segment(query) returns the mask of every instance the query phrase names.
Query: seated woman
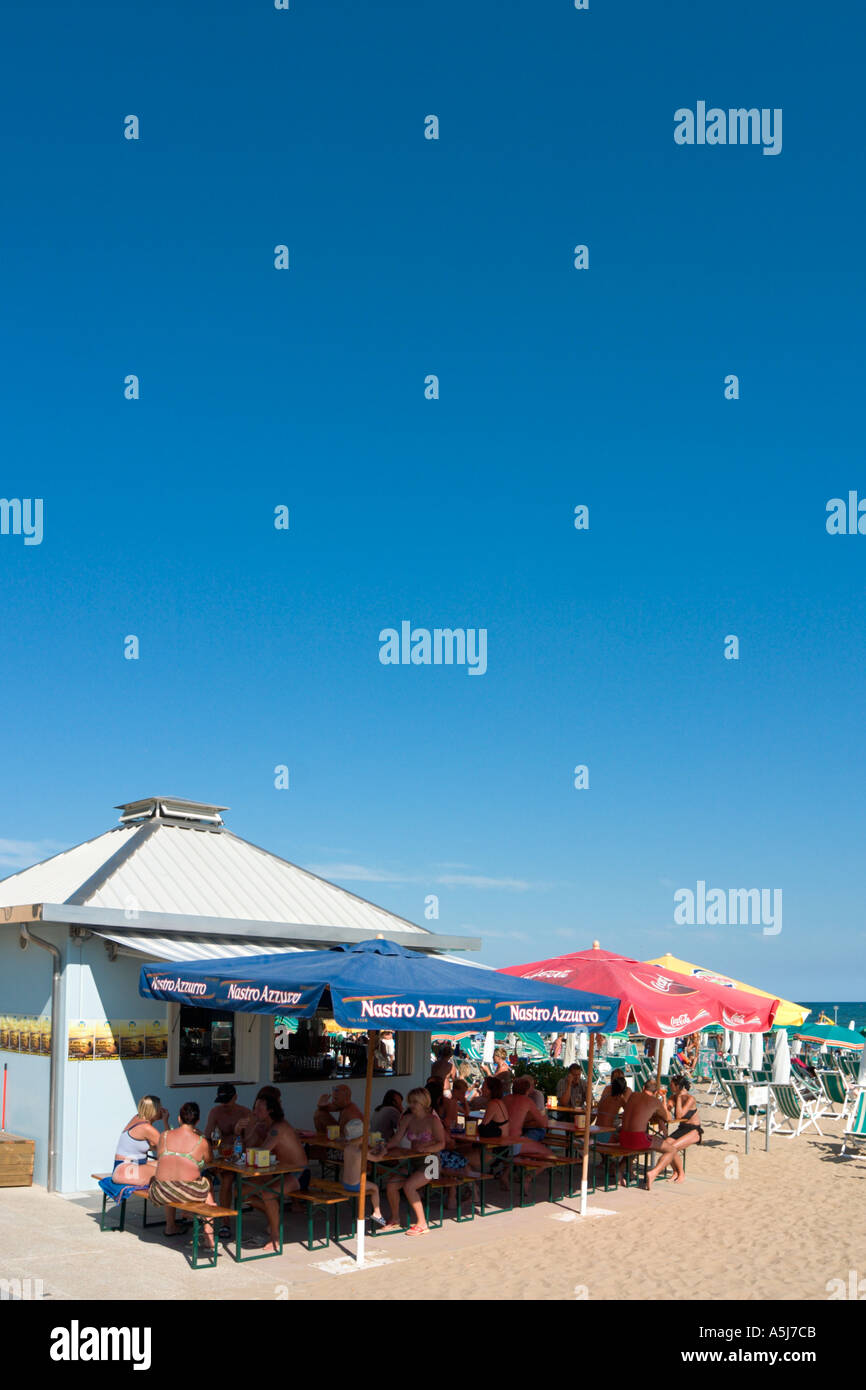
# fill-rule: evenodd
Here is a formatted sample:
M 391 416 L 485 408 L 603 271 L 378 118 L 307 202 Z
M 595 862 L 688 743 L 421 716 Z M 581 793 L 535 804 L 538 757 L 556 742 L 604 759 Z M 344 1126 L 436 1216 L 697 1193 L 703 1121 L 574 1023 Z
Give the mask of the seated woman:
M 479 1148 L 475 1145 L 469 1150 L 458 1147 L 453 1134 L 458 1130 L 457 1117 L 460 1112 L 461 1092 L 465 1093 L 466 1083 L 459 1079 L 453 1083 L 452 1094 L 440 1093 L 440 1087 L 435 1078 L 430 1078 L 426 1087 L 433 1103 L 433 1109 L 441 1120 L 445 1136 L 445 1146 L 439 1156 L 441 1172 L 456 1177 L 476 1179 L 482 1175 L 478 1166 L 481 1156 Z M 447 1193 L 447 1207 L 449 1211 L 456 1209 L 456 1188 Z
M 371 1120 L 371 1130 L 380 1133 L 385 1144 L 390 1141 L 399 1125 L 403 1112 L 403 1098 L 402 1094 L 393 1089 L 386 1092 L 380 1105 L 374 1110 Z
M 469 1062 L 462 1062 L 459 1068 L 459 1078 L 466 1083 L 467 1088 L 465 1099 L 470 1109 L 477 1108 L 480 1100 L 483 1079 L 478 1076 Z
M 630 1093 L 623 1075 L 614 1074 L 609 1085 L 605 1089 L 599 1102 L 595 1122 L 595 1141 L 601 1143 L 610 1143 L 614 1142 L 621 1119 L 621 1113 L 624 1109 Z
M 414 1088 L 407 1095 L 408 1110 L 386 1149 L 391 1152 L 406 1151 L 405 1139 L 412 1151 L 421 1150 L 425 1155 L 440 1154 L 446 1146 L 446 1136 L 439 1116 L 433 1111 L 429 1092 L 424 1088 Z M 402 1190 L 415 1217 L 415 1223 L 409 1227 L 407 1233 L 415 1236 L 426 1235 L 429 1231 L 419 1193 L 430 1179 L 427 1175 L 426 1165 L 422 1160 L 410 1175 L 394 1174 L 387 1183 L 387 1196 L 392 1219 L 382 1228 L 383 1233 L 399 1230 L 400 1194 Z
M 171 1237 L 182 1233 L 177 1229 L 175 1206 L 178 1202 L 196 1202 L 216 1206 L 210 1184 L 202 1171 L 212 1157 L 210 1144 L 196 1128 L 200 1117 L 200 1108 L 196 1102 L 187 1102 L 180 1107 L 177 1129 L 167 1131 L 158 1137 L 156 1172 L 149 1189 L 150 1200 L 166 1209 L 165 1235 Z M 203 1222 L 204 1247 L 213 1251 L 214 1241 L 211 1221 Z
M 169 1118 L 168 1111 L 162 1107 L 158 1097 L 148 1095 L 139 1100 L 137 1113 L 124 1128 L 115 1147 L 115 1167 L 112 1173 L 112 1180 L 120 1186 L 130 1185 L 146 1187 L 155 1174 L 157 1164 L 149 1159 L 149 1151 L 155 1149 L 161 1137 L 161 1132 L 154 1127 L 158 1123 L 167 1123 Z
M 508 1062 L 507 1050 L 503 1047 L 496 1047 L 493 1052 L 493 1068 L 482 1062 L 482 1069 L 487 1077 L 497 1077 L 503 1082 L 503 1094 L 510 1091 L 513 1078 L 513 1074 Z
M 674 1116 L 678 1124 L 671 1134 L 661 1142 L 661 1154 L 655 1165 L 647 1173 L 646 1190 L 651 1190 L 653 1181 L 669 1163 L 674 1167 L 674 1183 L 684 1179 L 684 1165 L 680 1155 L 682 1150 L 693 1144 L 702 1142 L 703 1130 L 698 1121 L 698 1106 L 690 1091 L 691 1080 L 686 1076 L 675 1076 L 671 1081 L 674 1104 Z

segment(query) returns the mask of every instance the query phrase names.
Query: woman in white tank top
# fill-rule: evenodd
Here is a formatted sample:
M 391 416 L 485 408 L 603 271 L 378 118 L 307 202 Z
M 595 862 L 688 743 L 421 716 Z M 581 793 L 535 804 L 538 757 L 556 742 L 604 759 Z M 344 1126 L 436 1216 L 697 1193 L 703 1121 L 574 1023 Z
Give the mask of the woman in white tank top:
M 159 1097 L 145 1096 L 139 1102 L 136 1116 L 125 1126 L 116 1145 L 114 1170 L 112 1174 L 113 1181 L 119 1185 L 147 1186 L 156 1172 L 156 1163 L 148 1159 L 149 1150 L 155 1149 L 160 1137 L 160 1131 L 154 1127 L 156 1123 L 166 1123 L 169 1119 L 167 1110 L 160 1105 Z

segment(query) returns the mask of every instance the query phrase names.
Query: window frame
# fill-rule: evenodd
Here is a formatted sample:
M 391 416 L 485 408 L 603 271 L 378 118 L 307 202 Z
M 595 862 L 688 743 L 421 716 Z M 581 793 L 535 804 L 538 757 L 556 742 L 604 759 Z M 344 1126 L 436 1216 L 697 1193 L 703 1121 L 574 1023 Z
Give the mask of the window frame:
M 209 1073 L 180 1073 L 179 1043 L 181 1012 L 182 1008 L 197 1006 L 169 1003 L 168 1008 L 167 1086 L 183 1089 L 198 1086 L 212 1087 L 227 1082 L 237 1085 L 254 1083 L 259 1070 L 260 1032 L 259 1015 L 240 1012 L 231 1012 L 235 1030 L 235 1070 L 231 1072 Z M 242 1025 L 248 1021 L 248 1028 Z

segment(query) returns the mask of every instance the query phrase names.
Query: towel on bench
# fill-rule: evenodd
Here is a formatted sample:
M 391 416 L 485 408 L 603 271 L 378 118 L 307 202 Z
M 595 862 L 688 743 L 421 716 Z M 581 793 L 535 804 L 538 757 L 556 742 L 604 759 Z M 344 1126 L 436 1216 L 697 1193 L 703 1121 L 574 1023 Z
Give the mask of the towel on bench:
M 127 1184 L 119 1185 L 110 1178 L 106 1177 L 98 1180 L 98 1186 L 110 1200 L 116 1203 L 120 1203 L 136 1193 L 147 1193 L 149 1189 L 149 1184 L 142 1186 Z

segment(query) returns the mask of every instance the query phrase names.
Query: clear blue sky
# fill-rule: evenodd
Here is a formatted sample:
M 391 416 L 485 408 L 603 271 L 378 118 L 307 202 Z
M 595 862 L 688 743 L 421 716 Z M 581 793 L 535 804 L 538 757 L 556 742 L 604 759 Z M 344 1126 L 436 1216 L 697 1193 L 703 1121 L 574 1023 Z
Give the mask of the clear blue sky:
M 3 752 L 0 873 L 108 828 L 114 803 L 159 792 L 228 803 L 233 830 L 418 921 L 428 892 L 440 894 L 439 930 L 482 935 L 485 960 L 504 965 L 601 942 L 642 958 L 669 950 L 792 996 L 864 999 L 864 537 L 828 537 L 826 500 L 866 486 L 863 461 L 862 14 L 853 6 L 735 2 L 694 12 L 625 0 L 436 4 L 295 0 L 286 14 L 266 0 L 208 3 L 6 6 L 2 32 L 3 496 L 45 498 L 43 545 L 0 535 Z M 783 108 L 783 152 L 675 145 L 673 111 L 697 104 Z M 701 879 L 711 887 L 782 888 L 784 929 L 673 927 L 673 891 Z M 488 671 L 380 665 L 378 632 L 401 623 L 488 629 Z M 141 401 L 122 399 L 127 372 L 141 376 Z M 574 244 L 590 245 L 590 270 L 572 269 Z M 590 505 L 590 531 L 573 530 L 575 504 Z M 726 373 L 740 375 L 741 400 L 722 398 Z M 127 633 L 141 638 L 141 660 L 122 659 Z M 141 140 L 123 139 L 123 117 L 140 116 Z M 726 634 L 740 636 L 740 661 L 723 660 Z M 290 246 L 291 270 L 272 268 L 277 243 Z M 590 766 L 590 790 L 572 788 L 576 763 Z M 290 766 L 291 789 L 274 790 L 274 765 Z M 278 503 L 291 507 L 288 534 L 271 524 Z M 440 116 L 440 141 L 423 139 L 425 115 Z M 440 375 L 441 399 L 424 400 L 426 374 Z

